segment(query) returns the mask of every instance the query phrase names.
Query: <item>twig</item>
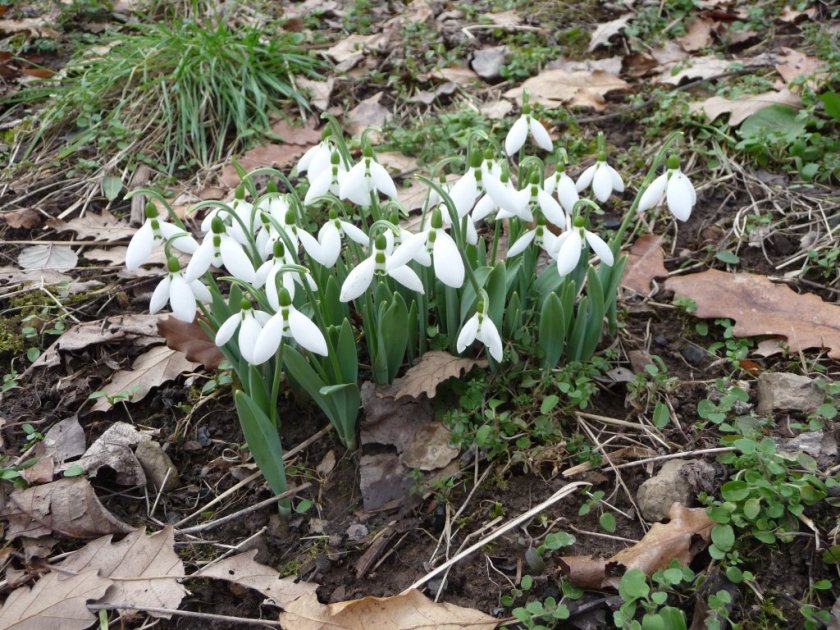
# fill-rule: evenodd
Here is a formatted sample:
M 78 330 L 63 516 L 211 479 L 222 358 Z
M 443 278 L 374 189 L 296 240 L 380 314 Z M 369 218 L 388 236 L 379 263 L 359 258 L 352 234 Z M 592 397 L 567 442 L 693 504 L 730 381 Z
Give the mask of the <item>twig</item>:
M 434 577 L 495 539 L 536 515 L 583 486 L 592 486 L 586 482 L 574 482 L 565 486 L 549 498 L 496 530 L 488 536 L 476 543 L 416 581 L 403 592 L 418 588 Z
M 686 457 L 692 457 L 698 455 L 718 453 L 731 452 L 737 450 L 735 447 L 717 447 L 713 448 L 703 449 L 687 452 L 674 453 L 665 455 L 648 458 L 620 464 L 612 465 L 613 468 L 618 469 L 641 465 L 658 461 Z
M 313 484 L 306 482 L 282 493 L 233 513 L 212 521 L 199 525 L 183 529 L 175 529 L 175 534 L 181 535 L 192 534 L 208 530 L 245 515 L 277 502 L 283 499 L 291 497 L 308 488 Z
M 223 621 L 239 624 L 249 624 L 273 627 L 282 627 L 279 621 L 273 621 L 231 616 L 209 613 L 205 613 L 175 609 L 154 607 L 139 607 L 134 603 L 110 603 L 106 604 L 92 604 L 87 607 L 92 611 L 97 611 L 101 609 L 110 610 L 119 610 L 130 609 L 150 613 L 174 615 L 197 618 L 208 620 Z

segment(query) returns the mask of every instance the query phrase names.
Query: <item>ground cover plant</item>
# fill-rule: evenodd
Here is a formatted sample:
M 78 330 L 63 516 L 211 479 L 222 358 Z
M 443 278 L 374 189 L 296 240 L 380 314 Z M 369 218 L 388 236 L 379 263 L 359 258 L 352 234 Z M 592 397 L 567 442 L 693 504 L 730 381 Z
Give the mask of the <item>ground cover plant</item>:
M 442 3 L 408 2 L 25 4 L 0 5 L 5 170 L 0 218 L 0 327 L 3 553 L 3 627 L 36 626 L 58 616 L 70 627 L 236 627 L 707 628 L 832 627 L 838 617 L 838 309 L 838 14 L 822 3 L 664 3 L 621 8 L 599 3 Z

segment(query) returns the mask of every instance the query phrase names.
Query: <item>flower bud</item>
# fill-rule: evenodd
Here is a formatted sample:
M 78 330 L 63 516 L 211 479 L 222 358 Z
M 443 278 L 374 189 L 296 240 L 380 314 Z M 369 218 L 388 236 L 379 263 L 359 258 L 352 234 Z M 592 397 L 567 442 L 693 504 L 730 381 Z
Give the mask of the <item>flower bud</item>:
M 290 294 L 288 290 L 284 287 L 278 291 L 278 297 L 279 303 L 281 307 L 286 307 L 290 306 L 292 302 Z
M 167 267 L 169 272 L 174 274 L 180 272 L 180 264 L 176 258 L 170 255 L 167 260 Z
M 153 202 L 149 201 L 145 207 L 145 214 L 146 218 L 153 219 L 158 217 L 159 213 L 157 207 Z
M 669 170 L 675 170 L 680 168 L 679 156 L 672 154 L 667 159 L 666 165 Z
M 240 185 L 235 190 L 235 199 L 238 200 L 244 200 L 245 196 L 245 193 L 244 186 Z
M 216 215 L 211 222 L 212 232 L 215 234 L 221 234 L 225 232 L 225 227 L 223 221 Z
M 252 306 L 251 302 L 247 299 L 243 298 L 240 303 L 240 308 L 242 311 L 246 311 L 251 310 Z
M 285 255 L 285 246 L 282 240 L 278 238 L 274 243 L 273 248 L 273 253 L 274 257 L 279 259 L 283 259 Z
M 435 229 L 443 229 L 443 221 L 442 214 L 440 208 L 435 208 L 432 212 L 431 223 L 431 227 Z
M 374 245 L 375 245 L 375 249 L 382 251 L 386 249 L 387 245 L 387 241 L 384 234 L 380 234 L 376 237 Z

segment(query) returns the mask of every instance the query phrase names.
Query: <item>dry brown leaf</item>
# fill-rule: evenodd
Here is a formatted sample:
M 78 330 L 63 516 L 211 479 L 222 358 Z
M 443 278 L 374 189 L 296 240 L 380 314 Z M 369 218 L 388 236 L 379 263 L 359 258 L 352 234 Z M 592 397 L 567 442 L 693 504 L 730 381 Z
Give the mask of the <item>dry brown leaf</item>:
M 604 46 L 610 46 L 609 40 L 616 35 L 620 34 L 626 27 L 629 21 L 635 15 L 631 13 L 627 13 L 613 20 L 599 24 L 591 36 L 587 52 L 592 52 L 599 47 Z
M 291 125 L 283 119 L 273 123 L 271 127 L 272 132 L 278 135 L 284 143 L 301 145 L 307 147 L 317 144 L 321 139 L 321 132 L 311 126 L 303 127 Z M 318 122 L 313 116 L 312 123 Z
M 399 175 L 403 175 L 411 173 L 419 169 L 417 159 L 398 152 L 382 152 L 376 154 L 376 160 L 385 167 L 392 173 Z
M 21 284 L 28 284 L 32 283 L 39 284 L 52 285 L 66 283 L 72 286 L 73 277 L 51 269 L 21 269 L 5 266 L 7 267 L 0 267 L 0 285 Z
M 457 67 L 436 69 L 432 74 L 433 77 L 457 84 L 463 86 L 468 86 L 480 80 L 477 74 L 469 68 Z
M 300 581 L 290 577 L 281 577 L 276 569 L 259 563 L 254 560 L 258 549 L 253 549 L 225 559 L 206 568 L 193 573 L 190 577 L 196 577 L 220 579 L 232 582 L 243 587 L 254 589 L 273 601 L 278 607 L 285 608 L 300 599 L 309 596 L 315 597 L 318 584 Z
M 49 225 L 59 232 L 71 231 L 76 233 L 78 239 L 91 238 L 103 243 L 112 243 L 117 241 L 130 240 L 137 230 L 127 223 L 120 221 L 104 209 L 102 213 L 98 215 L 92 212 L 88 212 L 83 216 L 78 217 L 66 222 L 58 220 L 50 221 Z
M 690 103 L 689 108 L 690 112 L 703 111 L 709 120 L 713 120 L 723 114 L 729 113 L 729 125 L 733 127 L 740 125 L 749 116 L 766 107 L 776 104 L 788 105 L 794 107 L 801 107 L 801 99 L 795 94 L 786 89 L 782 90 L 750 95 L 746 95 L 734 100 L 716 96 L 700 102 Z
M 322 111 L 326 111 L 329 107 L 330 98 L 335 82 L 334 78 L 330 77 L 324 81 L 317 81 L 303 77 L 296 78 L 299 87 L 310 93 L 310 101 L 313 106 Z
M 384 122 L 392 117 L 392 113 L 379 102 L 383 96 L 383 92 L 377 92 L 377 93 L 362 101 L 347 114 L 347 118 L 349 122 L 349 130 L 352 136 L 359 136 L 367 127 L 374 126 L 381 126 Z
M 715 270 L 669 278 L 665 284 L 666 289 L 674 291 L 676 295 L 692 299 L 697 305 L 695 316 L 702 318 L 728 318 L 736 321 L 732 331 L 737 338 L 761 335 L 782 336 L 787 338 L 787 344 L 791 351 L 796 352 L 810 348 L 827 348 L 829 357 L 840 360 L 840 306 L 826 302 L 813 294 L 798 294 L 786 285 L 773 283 L 765 276 L 746 273 L 733 274 Z
M 111 317 L 100 320 L 78 324 L 64 333 L 33 363 L 32 367 L 48 367 L 60 364 L 60 352 L 78 351 L 93 345 L 116 341 L 129 341 L 135 345 L 144 346 L 159 340 L 157 326 L 163 315 L 132 314 L 121 316 Z
M 482 17 L 486 18 L 492 22 L 496 26 L 503 27 L 514 27 L 520 25 L 522 22 L 522 18 L 513 10 L 506 11 L 495 13 L 485 13 Z
M 146 482 L 146 475 L 134 452 L 134 448 L 140 443 L 152 439 L 147 435 L 142 433 L 132 425 L 125 422 L 116 422 L 110 426 L 87 450 L 79 460 L 71 464 L 66 464 L 62 469 L 72 466 L 80 467 L 89 477 L 95 477 L 102 467 L 114 472 L 114 480 L 117 484 L 130 487 L 145 486 Z
M 69 246 L 50 244 L 48 245 L 35 245 L 24 248 L 17 257 L 17 263 L 22 269 L 31 270 L 47 270 L 66 271 L 75 268 L 78 262 L 78 256 Z
M 709 46 L 712 42 L 712 31 L 717 22 L 707 17 L 696 17 L 690 22 L 686 28 L 686 34 L 675 39 L 684 51 L 689 52 L 695 52 Z
M 177 609 L 188 591 L 177 581 L 185 576 L 184 564 L 174 551 L 174 528 L 170 525 L 150 536 L 146 536 L 144 529 L 137 529 L 118 542 L 112 543 L 112 535 L 107 535 L 92 541 L 57 565 L 63 570 L 80 573 L 93 569 L 105 578 L 118 578 L 104 596 L 96 601 L 101 604 L 127 604 L 139 608 L 162 608 Z M 151 612 L 152 616 L 169 618 L 172 616 Z
M 562 575 L 568 578 L 571 583 L 580 588 L 586 589 L 597 590 L 601 589 L 605 577 L 607 560 L 601 558 L 597 558 L 590 556 L 564 556 L 557 559 Z
M 809 82 L 810 87 L 817 88 L 819 84 L 827 75 L 824 62 L 818 58 L 804 54 L 799 51 L 790 48 L 782 47 L 782 54 L 777 57 L 778 62 L 775 64 L 775 68 L 787 85 L 802 77 L 813 77 Z
M 571 107 L 584 107 L 602 111 L 605 107 L 605 95 L 610 92 L 627 89 L 630 85 L 614 74 L 598 70 L 590 71 L 566 72 L 562 70 L 546 70 L 524 82 L 521 86 L 507 91 L 503 96 L 520 100 L 524 90 L 527 90 L 532 100 L 551 108 L 555 108 L 564 105 Z
M 377 52 L 385 50 L 390 39 L 392 31 L 386 30 L 380 33 L 369 35 L 354 34 L 342 39 L 335 45 L 325 51 L 337 64 L 336 71 L 340 73 L 351 69 L 361 61 L 369 52 Z
M 143 399 L 151 389 L 176 378 L 182 374 L 196 369 L 199 364 L 189 361 L 182 353 L 163 346 L 158 346 L 149 350 L 137 358 L 133 364 L 131 370 L 123 370 L 116 373 L 108 384 L 102 388 L 106 395 L 98 399 L 91 411 L 105 411 L 111 408 L 112 404 L 107 397 L 126 392 L 132 393 L 129 400 L 135 402 Z
M 32 485 L 49 483 L 53 480 L 55 467 L 55 461 L 53 457 L 47 453 L 46 447 L 43 443 L 39 443 L 35 447 L 31 457 L 37 460 L 34 464 L 24 469 L 20 472 L 21 476 L 28 484 Z
M 99 576 L 95 569 L 75 575 L 69 576 L 54 572 L 48 573 L 37 581 L 32 588 L 22 587 L 15 590 L 9 595 L 0 613 L 0 627 L 9 630 L 34 630 L 48 628 L 52 630 L 81 630 L 91 627 L 96 620 L 96 615 L 87 608 L 87 602 L 101 597 L 112 584 L 111 580 Z
M 617 75 L 622 71 L 622 58 L 617 56 L 599 59 L 588 59 L 580 60 L 568 59 L 562 56 L 550 62 L 544 68 L 548 70 L 559 69 L 567 72 L 590 71 L 599 70 Z
M 38 226 L 42 223 L 42 216 L 36 211 L 30 208 L 24 208 L 18 210 L 8 211 L 0 214 L 0 220 L 6 223 L 10 228 L 17 229 L 32 229 Z
M 184 322 L 173 317 L 158 321 L 158 334 L 165 339 L 169 348 L 183 352 L 188 360 L 203 364 L 209 370 L 215 370 L 225 357 L 214 341 L 209 337 L 197 320 L 190 323 Z
M 690 66 L 673 73 L 670 67 L 665 69 L 657 78 L 658 82 L 674 85 L 678 85 L 684 80 L 707 79 L 724 74 L 735 61 L 723 59 L 713 56 L 704 56 L 691 58 Z
M 513 104 L 506 100 L 497 100 L 499 101 L 490 102 L 482 104 L 479 108 L 479 112 L 483 115 L 493 120 L 501 120 L 513 110 Z
M 663 240 L 662 236 L 644 235 L 637 239 L 630 251 L 628 261 L 620 285 L 642 295 L 647 295 L 650 291 L 650 285 L 652 280 L 657 278 L 666 277 L 668 273 L 664 266 L 664 253 L 661 246 Z
M 626 570 L 639 569 L 651 576 L 655 571 L 667 567 L 670 562 L 675 559 L 682 565 L 687 566 L 695 555 L 708 545 L 714 523 L 707 515 L 705 508 L 687 508 L 678 503 L 671 505 L 668 515 L 670 519 L 668 523 L 654 523 L 639 543 L 621 551 L 610 558 L 607 563 L 607 573 L 616 573 L 614 569 L 620 567 L 624 570 L 618 575 L 608 575 L 603 584 L 617 588 L 621 577 Z
M 415 589 L 396 596 L 383 598 L 369 597 L 326 605 L 320 603 L 314 591 L 289 604 L 280 615 L 282 626 L 299 630 L 320 630 L 327 628 L 338 630 L 368 630 L 372 628 L 386 628 L 390 630 L 492 630 L 498 626 L 498 620 L 480 611 L 445 603 L 435 603 Z
M 86 440 L 84 431 L 76 416 L 71 416 L 59 422 L 50 428 L 44 436 L 42 443 L 45 447 L 47 455 L 51 456 L 59 467 L 68 460 L 82 455 L 86 449 Z
M 273 167 L 283 170 L 292 163 L 309 148 L 304 145 L 280 143 L 258 146 L 248 151 L 237 160 L 242 168 L 247 172 L 259 167 Z M 220 182 L 229 188 L 235 188 L 241 181 L 233 164 L 226 164 L 223 168 L 220 177 Z
M 817 16 L 817 9 L 813 6 L 802 11 L 796 10 L 789 6 L 785 6 L 778 18 L 781 22 L 788 23 L 795 23 L 801 20 L 810 19 L 815 19 Z
M 9 519 L 9 526 L 5 536 L 8 541 L 20 536 L 38 537 L 56 533 L 75 538 L 94 538 L 105 534 L 126 533 L 134 529 L 118 519 L 101 505 L 91 485 L 85 478 L 64 478 L 47 484 L 12 492 L 2 516 Z
M 479 360 L 454 356 L 445 351 L 429 351 L 422 356 L 417 364 L 407 370 L 401 380 L 401 384 L 394 398 L 409 397 L 418 398 L 424 393 L 430 398 L 435 398 L 437 386 L 452 377 L 459 377 L 463 371 L 470 371 L 474 366 L 484 367 L 488 365 L 487 360 Z
M 0 20 L 0 32 L 10 34 L 24 32 L 29 32 L 33 37 L 52 39 L 60 39 L 59 34 L 52 28 L 48 24 L 47 20 L 41 16 L 37 18 L 26 18 L 17 20 L 7 19 Z

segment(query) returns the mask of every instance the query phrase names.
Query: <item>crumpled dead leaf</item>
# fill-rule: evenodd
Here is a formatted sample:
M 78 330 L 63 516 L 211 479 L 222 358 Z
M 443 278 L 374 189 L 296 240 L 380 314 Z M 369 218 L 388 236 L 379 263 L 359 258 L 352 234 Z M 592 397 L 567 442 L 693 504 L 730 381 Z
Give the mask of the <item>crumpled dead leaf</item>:
M 711 55 L 691 58 L 690 66 L 673 73 L 671 67 L 666 68 L 656 79 L 659 82 L 674 85 L 679 85 L 683 80 L 706 79 L 725 74 L 735 61 L 723 59 Z
M 108 396 L 114 396 L 120 393 L 127 392 L 131 394 L 129 401 L 136 402 L 143 399 L 152 389 L 178 377 L 182 374 L 193 371 L 198 367 L 198 363 L 190 361 L 182 353 L 163 346 L 155 346 L 140 356 L 133 362 L 131 370 L 122 370 L 114 374 L 110 382 L 101 389 L 106 395 L 98 399 L 91 411 L 106 411 L 112 407 L 112 403 L 108 400 Z
M 650 284 L 653 279 L 666 277 L 668 272 L 664 265 L 664 253 L 661 246 L 663 240 L 662 236 L 644 235 L 638 238 L 631 249 L 621 282 L 621 286 L 642 295 L 647 295 L 650 291 Z
M 682 49 L 688 52 L 695 52 L 712 44 L 712 31 L 716 24 L 716 21 L 707 17 L 699 16 L 690 21 L 686 28 L 686 34 L 676 39 Z
M 23 208 L 23 209 L 7 211 L 0 214 L 0 220 L 13 229 L 32 229 L 40 225 L 43 219 L 41 215 L 36 211 L 30 208 Z
M 362 101 L 347 114 L 347 118 L 349 122 L 349 129 L 352 136 L 359 136 L 367 127 L 374 126 L 380 126 L 385 122 L 392 117 L 392 113 L 380 103 L 383 93 L 381 91 Z
M 315 107 L 321 111 L 326 111 L 329 107 L 330 97 L 334 87 L 335 79 L 330 77 L 323 81 L 318 81 L 299 76 L 296 80 L 299 87 L 310 93 L 310 103 Z
M 42 577 L 30 588 L 25 586 L 18 588 L 11 593 L 0 611 L 0 628 L 19 630 L 45 628 L 52 630 L 83 630 L 92 626 L 97 616 L 87 608 L 87 602 L 102 597 L 112 584 L 111 580 L 99 576 L 97 570 L 93 569 L 78 574 L 69 576 L 51 571 Z
M 69 221 L 52 220 L 48 224 L 58 232 L 72 231 L 76 233 L 78 239 L 91 238 L 102 243 L 112 243 L 124 240 L 128 242 L 138 230 L 128 224 L 117 219 L 107 210 L 103 210 L 101 214 L 96 214 L 92 212 L 87 212 L 82 216 L 74 218 Z
M 782 336 L 787 338 L 787 345 L 793 353 L 810 348 L 827 348 L 829 357 L 840 360 L 840 306 L 826 302 L 813 294 L 798 294 L 785 284 L 775 284 L 765 276 L 746 273 L 734 274 L 712 269 L 704 272 L 671 277 L 665 282 L 665 287 L 680 296 L 692 299 L 698 305 L 694 315 L 700 318 L 727 318 L 736 320 L 732 332 L 735 337 L 746 337 L 760 335 Z
M 424 394 L 431 398 L 435 398 L 437 386 L 449 378 L 460 377 L 461 373 L 470 371 L 475 366 L 484 367 L 488 364 L 486 360 L 479 360 L 454 356 L 445 351 L 429 351 L 423 355 L 417 363 L 406 371 L 405 375 L 401 378 L 399 388 L 395 395 L 395 399 L 407 396 L 417 398 Z
M 506 91 L 504 97 L 521 100 L 523 91 L 527 90 L 533 102 L 538 102 L 546 107 L 555 108 L 561 106 L 590 108 L 599 111 L 606 107 L 604 96 L 610 92 L 628 89 L 629 84 L 614 74 L 599 70 L 568 72 L 556 69 L 546 70 L 527 80 L 520 86 Z
M 78 262 L 78 256 L 69 246 L 49 244 L 50 245 L 35 245 L 24 248 L 18 255 L 17 262 L 23 270 L 47 270 L 66 271 L 75 268 Z
M 61 466 L 65 461 L 82 455 L 86 449 L 85 433 L 76 416 L 72 416 L 64 419 L 51 427 L 46 433 L 42 442 L 46 450 L 46 454 L 54 458 L 56 465 Z
M 801 98 L 787 89 L 776 91 L 767 92 L 760 94 L 748 94 L 735 99 L 729 99 L 717 96 L 709 98 L 703 101 L 689 104 L 689 111 L 693 112 L 702 111 L 709 120 L 714 120 L 719 116 L 726 113 L 730 114 L 728 122 L 731 127 L 736 127 L 751 115 L 764 108 L 776 104 L 788 105 L 797 108 L 801 107 Z
M 574 584 L 583 588 L 617 588 L 623 574 L 630 569 L 639 569 L 649 575 L 667 566 L 674 559 L 687 566 L 694 556 L 708 545 L 714 523 L 708 517 L 704 508 L 687 508 L 678 503 L 671 505 L 668 515 L 670 519 L 668 523 L 654 523 L 651 528 L 639 542 L 623 550 L 606 560 L 587 556 L 565 556 L 560 559 L 561 572 Z
M 173 317 L 158 321 L 158 332 L 165 340 L 169 348 L 183 352 L 188 360 L 203 364 L 209 370 L 216 370 L 224 358 L 224 355 L 215 343 L 207 334 L 197 320 L 189 323 L 177 319 Z
M 309 146 L 290 143 L 278 143 L 258 146 L 245 152 L 237 161 L 246 172 L 259 167 L 273 167 L 283 170 L 291 164 L 307 150 Z M 223 185 L 234 189 L 241 181 L 233 164 L 227 164 L 223 167 L 219 180 Z
M 48 24 L 48 20 L 44 17 L 37 17 L 33 18 L 25 18 L 16 20 L 10 19 L 4 19 L 0 20 L 0 32 L 10 34 L 24 32 L 28 32 L 34 37 L 50 39 L 59 39 L 60 35 L 52 28 Z
M 626 27 L 629 21 L 634 17 L 634 13 L 627 13 L 613 20 L 601 23 L 596 28 L 591 35 L 590 41 L 587 52 L 592 52 L 602 46 L 609 46 L 611 38 L 621 33 Z
M 115 481 L 118 485 L 133 487 L 146 485 L 146 477 L 142 466 L 134 453 L 134 448 L 141 442 L 152 439 L 147 435 L 140 432 L 132 425 L 125 422 L 116 422 L 109 427 L 87 450 L 80 459 L 72 464 L 63 466 L 60 470 L 65 469 L 71 465 L 82 468 L 88 476 L 97 476 L 101 468 L 107 468 L 115 472 Z
M 298 599 L 286 607 L 280 615 L 280 621 L 284 626 L 298 630 L 320 630 L 326 627 L 337 630 L 366 630 L 379 627 L 391 630 L 439 630 L 443 628 L 454 630 L 492 630 L 498 626 L 499 620 L 480 611 L 445 603 L 435 603 L 413 588 L 407 592 L 391 597 L 369 597 L 326 605 L 319 602 L 314 592 Z
M 818 89 L 820 83 L 824 81 L 827 75 L 825 63 L 820 59 L 783 46 L 781 54 L 777 58 L 777 62 L 774 67 L 786 84 L 790 84 L 801 77 L 812 77 L 808 85 L 813 89 Z
M 80 573 L 94 569 L 104 578 L 118 578 L 104 596 L 97 599 L 96 603 L 127 604 L 142 608 L 162 608 L 177 609 L 188 591 L 177 581 L 185 576 L 184 565 L 174 550 L 174 528 L 170 525 L 148 537 L 143 529 L 135 530 L 118 542 L 113 543 L 111 534 L 90 542 L 57 565 L 63 570 Z M 150 612 L 151 616 L 169 618 L 172 615 Z
M 244 587 L 256 590 L 271 600 L 278 607 L 285 608 L 301 598 L 315 595 L 318 585 L 313 583 L 300 581 L 290 577 L 281 577 L 276 569 L 259 563 L 254 560 L 258 550 L 254 549 L 225 559 L 206 568 L 195 572 L 191 577 L 213 578 L 229 581 Z
M 91 484 L 85 478 L 64 478 L 47 484 L 13 491 L 1 516 L 9 520 L 9 525 L 6 535 L 6 540 L 11 540 L 19 536 L 38 537 L 56 533 L 75 538 L 92 538 L 106 534 L 127 533 L 133 529 L 110 513 L 99 501 Z

